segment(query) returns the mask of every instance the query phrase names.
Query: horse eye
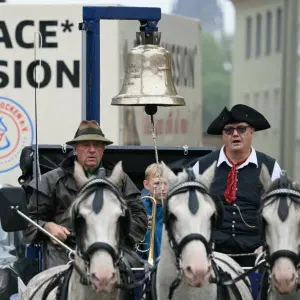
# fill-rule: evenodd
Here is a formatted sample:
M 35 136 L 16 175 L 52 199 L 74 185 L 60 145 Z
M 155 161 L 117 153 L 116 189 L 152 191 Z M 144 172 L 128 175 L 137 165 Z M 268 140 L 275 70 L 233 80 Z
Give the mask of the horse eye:
M 268 224 L 267 220 L 263 217 L 262 218 L 262 222 L 264 226 L 267 226 Z
M 75 226 L 79 229 L 77 230 L 82 230 L 83 228 L 86 224 L 85 218 L 83 216 L 79 215 L 77 215 L 76 219 L 75 223 L 76 221 Z
M 170 221 L 173 222 L 177 221 L 177 217 L 172 213 L 170 213 L 169 216 Z

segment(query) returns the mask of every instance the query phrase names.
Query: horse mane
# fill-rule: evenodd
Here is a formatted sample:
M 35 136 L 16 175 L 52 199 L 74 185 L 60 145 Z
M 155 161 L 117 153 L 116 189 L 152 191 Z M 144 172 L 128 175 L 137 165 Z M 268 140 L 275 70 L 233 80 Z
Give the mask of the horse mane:
M 289 213 L 289 207 L 288 203 L 287 198 L 290 198 L 291 202 L 290 205 L 293 203 L 296 210 L 300 210 L 300 198 L 293 195 L 289 195 L 287 192 L 287 194 L 281 195 L 274 195 L 273 197 L 262 200 L 260 210 L 261 210 L 267 205 L 269 205 L 273 203 L 277 200 L 279 200 L 278 209 L 278 215 L 280 219 L 284 222 L 287 218 Z M 279 189 L 289 189 L 300 193 L 300 183 L 295 181 L 291 181 L 293 180 L 287 176 L 284 176 L 286 177 L 276 179 L 273 181 L 271 183 L 264 193 L 264 196 L 268 195 L 271 192 L 275 191 Z
M 92 185 L 87 189 L 80 195 L 77 194 L 69 209 L 69 210 L 71 213 L 73 209 L 80 201 L 81 203 L 81 199 L 84 198 L 88 197 L 91 193 L 95 192 L 97 188 L 97 185 Z M 87 184 L 97 178 L 93 176 L 93 177 L 89 179 L 86 183 Z M 79 194 L 82 188 L 82 187 L 81 187 L 78 192 Z
M 71 217 L 72 213 L 72 212 L 75 207 L 84 199 L 88 197 L 93 193 L 97 192 L 98 188 L 99 190 L 99 186 L 97 183 L 93 184 L 86 188 L 85 189 L 82 193 L 80 193 L 82 189 L 88 184 L 93 181 L 99 179 L 97 176 L 93 176 L 87 181 L 86 181 L 85 185 L 80 188 L 74 200 L 70 206 L 69 211 Z M 124 199 L 122 193 L 120 193 L 121 199 L 121 205 L 124 207 L 128 208 L 127 202 Z M 112 184 L 115 185 L 109 178 L 110 177 L 106 177 L 105 180 L 106 180 Z M 102 187 L 104 190 L 108 188 L 105 185 L 104 184 Z
M 183 169 L 182 171 L 177 174 L 177 180 L 175 184 L 173 185 L 183 183 L 188 181 L 188 174 L 187 169 Z M 208 189 L 207 185 L 201 180 L 202 175 L 198 174 L 195 174 L 195 179 L 193 180 L 201 184 Z
M 265 195 L 273 191 L 278 190 L 276 189 L 287 188 L 296 191 L 300 193 L 300 182 L 294 181 L 291 178 L 287 177 L 286 179 L 285 186 L 282 186 L 282 183 L 281 178 L 278 178 L 271 182 L 271 183 L 267 189 L 266 188 Z
M 209 188 L 206 183 L 202 180 L 203 175 L 193 173 L 195 174 L 193 181 L 194 181 L 201 184 L 207 191 L 207 193 L 200 192 L 204 199 L 212 201 L 216 209 L 216 213 L 215 214 L 217 218 L 218 216 L 218 204 L 215 202 L 220 200 L 215 198 L 218 198 L 216 197 L 209 192 Z M 184 183 L 189 181 L 189 175 L 187 169 L 182 169 L 182 171 L 177 174 L 177 177 L 176 182 L 173 182 L 173 186 Z

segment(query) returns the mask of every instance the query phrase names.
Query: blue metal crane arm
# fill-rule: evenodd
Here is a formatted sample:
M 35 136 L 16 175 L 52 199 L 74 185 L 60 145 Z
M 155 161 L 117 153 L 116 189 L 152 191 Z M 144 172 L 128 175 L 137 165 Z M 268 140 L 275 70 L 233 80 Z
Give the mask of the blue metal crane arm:
M 109 6 L 83 6 L 83 22 L 79 24 L 79 29 L 85 32 L 82 43 L 82 69 L 81 73 L 82 79 L 82 119 L 95 120 L 100 124 L 100 20 L 137 20 L 141 22 L 140 30 L 145 31 L 147 35 L 157 31 L 157 24 L 161 17 L 161 8 L 145 7 L 131 7 Z
M 143 7 L 130 7 L 108 6 L 104 7 L 94 6 L 83 6 L 83 21 L 100 21 L 101 19 L 110 20 L 137 20 L 156 21 L 158 22 L 161 18 L 161 8 Z

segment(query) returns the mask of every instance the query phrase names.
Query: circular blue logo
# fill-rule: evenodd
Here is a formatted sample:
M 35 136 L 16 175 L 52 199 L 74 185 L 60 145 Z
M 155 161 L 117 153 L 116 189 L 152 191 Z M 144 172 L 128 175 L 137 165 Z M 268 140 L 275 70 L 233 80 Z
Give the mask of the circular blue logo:
M 34 133 L 33 124 L 27 112 L 20 104 L 15 101 L 11 99 L 0 96 L 0 173 L 4 173 L 10 171 L 19 166 L 19 161 L 21 152 L 24 147 L 32 145 L 34 137 Z

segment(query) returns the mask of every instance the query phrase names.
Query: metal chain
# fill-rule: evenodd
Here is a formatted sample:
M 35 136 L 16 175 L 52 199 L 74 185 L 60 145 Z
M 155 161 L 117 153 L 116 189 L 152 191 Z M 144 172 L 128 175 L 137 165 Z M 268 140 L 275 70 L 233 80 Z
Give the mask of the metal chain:
M 157 147 L 156 134 L 156 129 L 153 115 L 150 115 L 151 120 L 151 124 L 152 134 L 154 144 L 155 156 L 156 163 L 158 167 L 157 168 L 157 176 L 159 181 L 160 195 L 161 199 L 160 199 L 162 204 L 163 204 L 162 187 L 161 174 L 162 176 L 161 171 L 162 171 L 160 167 L 159 166 L 158 151 Z M 156 188 L 155 186 L 154 193 L 154 199 L 156 195 Z M 153 220 L 152 221 L 153 223 Z

